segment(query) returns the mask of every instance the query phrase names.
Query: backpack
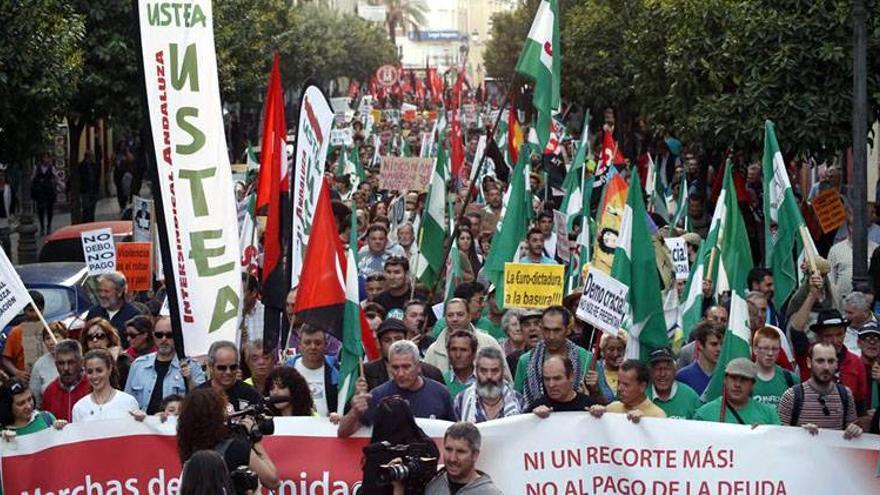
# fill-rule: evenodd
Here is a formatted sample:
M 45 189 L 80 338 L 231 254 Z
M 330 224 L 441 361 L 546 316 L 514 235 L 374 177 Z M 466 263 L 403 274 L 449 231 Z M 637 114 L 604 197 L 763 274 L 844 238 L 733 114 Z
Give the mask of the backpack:
M 804 384 L 802 383 L 794 387 L 794 401 L 792 407 L 791 418 L 789 424 L 796 427 L 802 410 L 804 399 Z M 839 383 L 835 383 L 836 388 L 841 400 L 843 407 L 842 429 L 845 430 L 847 426 L 846 421 L 849 410 L 849 393 L 844 385 Z

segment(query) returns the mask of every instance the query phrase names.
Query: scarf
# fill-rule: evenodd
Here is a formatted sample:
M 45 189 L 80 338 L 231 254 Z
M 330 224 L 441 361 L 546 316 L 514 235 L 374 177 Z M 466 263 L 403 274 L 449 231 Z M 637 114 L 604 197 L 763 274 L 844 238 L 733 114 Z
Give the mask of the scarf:
M 531 404 L 544 395 L 542 374 L 542 369 L 546 351 L 545 344 L 542 340 L 532 351 L 528 364 L 524 393 L 527 402 Z M 584 373 L 583 366 L 579 359 L 578 346 L 569 340 L 566 340 L 566 352 L 574 367 L 574 390 L 579 392 Z
M 476 391 L 476 385 L 469 387 L 459 394 L 456 399 L 456 411 L 460 421 L 464 421 L 472 423 L 480 423 L 488 420 L 484 408 Z M 526 404 L 520 395 L 509 386 L 506 383 L 503 387 L 503 406 L 495 419 L 499 419 L 524 413 L 526 410 Z

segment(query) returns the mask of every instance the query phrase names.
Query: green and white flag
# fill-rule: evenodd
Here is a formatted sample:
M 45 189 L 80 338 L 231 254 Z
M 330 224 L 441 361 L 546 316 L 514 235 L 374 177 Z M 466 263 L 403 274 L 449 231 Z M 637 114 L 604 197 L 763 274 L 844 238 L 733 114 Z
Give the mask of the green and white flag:
M 687 178 L 685 174 L 682 174 L 678 197 L 676 201 L 676 208 L 671 220 L 670 221 L 670 225 L 677 228 L 681 222 L 684 221 L 684 228 L 689 231 L 688 224 L 689 222 L 687 214 L 688 190 Z
M 344 308 L 341 356 L 339 374 L 338 407 L 337 412 L 340 416 L 344 414 L 344 408 L 355 392 L 360 369 L 360 364 L 363 360 L 363 346 L 361 338 L 361 307 L 359 303 L 359 289 L 357 247 L 357 215 L 352 214 L 350 236 L 346 256 L 345 292 L 346 296 Z
M 751 358 L 750 342 L 751 336 L 748 311 L 745 295 L 748 289 L 747 276 L 753 265 L 746 227 L 737 202 L 737 195 L 732 177 L 732 164 L 729 160 L 725 168 L 723 187 L 725 192 L 724 201 L 724 218 L 718 233 L 717 274 L 715 281 L 716 300 L 723 292 L 730 291 L 730 307 L 727 331 L 722 343 L 721 352 L 710 382 L 703 395 L 704 401 L 710 401 L 720 396 L 723 389 L 724 370 L 728 362 L 738 357 Z M 716 208 L 722 207 L 720 200 Z
M 543 0 L 540 4 L 516 66 L 516 71 L 534 80 L 533 104 L 537 112 L 537 132 L 541 150 L 547 147 L 552 127 L 552 115 L 560 106 L 561 45 L 559 41 L 559 13 L 558 0 Z
M 665 188 L 661 179 L 661 175 L 657 169 L 657 165 L 653 161 L 649 153 L 647 167 L 648 173 L 646 179 L 646 186 L 648 190 L 649 211 L 658 214 L 668 221 L 669 217 L 669 212 L 667 204 L 667 197 Z
M 419 242 L 419 252 L 415 264 L 415 273 L 417 278 L 428 287 L 433 287 L 435 278 L 442 275 L 444 249 L 447 233 L 446 206 L 446 174 L 448 157 L 444 145 L 445 137 L 441 134 L 437 143 L 437 154 L 429 188 L 425 211 L 420 227 Z
M 799 230 L 805 227 L 805 222 L 793 193 L 784 160 L 780 151 L 773 122 L 767 120 L 765 124 L 763 166 L 763 203 L 765 223 L 765 263 L 773 274 L 775 287 L 773 302 L 776 308 L 780 308 L 798 283 L 798 270 L 794 259 L 802 255 L 804 247 Z M 795 251 L 798 256 L 792 256 Z
M 669 345 L 659 278 L 653 242 L 647 223 L 648 218 L 643 199 L 638 172 L 634 167 L 628 192 L 610 276 L 629 287 L 628 300 L 629 341 L 627 347 L 627 357 L 636 358 L 646 363 L 650 351 Z
M 584 122 L 582 135 L 570 168 L 563 182 L 564 195 L 560 209 L 567 216 L 567 228 L 570 233 L 573 229 L 575 221 L 579 221 L 581 229 L 577 242 L 578 243 L 577 256 L 573 257 L 568 267 L 566 293 L 582 285 L 582 275 L 584 266 L 590 259 L 591 238 L 589 234 L 590 218 L 590 207 L 594 178 L 593 176 L 586 178 L 586 160 L 589 153 L 589 113 L 587 112 Z
M 239 228 L 239 246 L 242 254 L 241 259 L 241 269 L 246 272 L 257 276 L 259 269 L 259 240 L 256 235 L 257 229 L 255 214 L 256 193 L 254 192 L 247 196 L 244 201 L 245 204 L 242 213 Z

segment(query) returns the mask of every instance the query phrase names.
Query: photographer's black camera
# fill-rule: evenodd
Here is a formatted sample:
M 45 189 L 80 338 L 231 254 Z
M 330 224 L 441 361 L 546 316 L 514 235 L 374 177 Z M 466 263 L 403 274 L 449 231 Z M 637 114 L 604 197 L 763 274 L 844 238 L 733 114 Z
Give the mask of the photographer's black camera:
M 403 481 L 408 487 L 425 487 L 437 472 L 438 459 L 425 444 L 393 445 L 385 441 L 368 445 L 364 448 L 365 466 L 375 466 L 376 486 L 386 486 L 395 481 Z M 397 458 L 398 462 L 392 463 Z
M 263 437 L 274 434 L 275 427 L 273 418 L 268 413 L 269 411 L 267 402 L 259 402 L 237 412 L 228 415 L 227 422 L 227 426 L 232 433 L 248 440 L 253 443 L 261 441 Z M 255 424 L 249 429 L 241 422 L 245 418 L 251 418 Z

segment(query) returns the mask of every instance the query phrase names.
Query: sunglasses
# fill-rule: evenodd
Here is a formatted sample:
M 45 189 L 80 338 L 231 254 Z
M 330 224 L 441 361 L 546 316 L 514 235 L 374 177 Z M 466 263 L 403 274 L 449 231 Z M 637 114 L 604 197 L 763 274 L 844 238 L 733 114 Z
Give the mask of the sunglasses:
M 824 397 L 820 396 L 817 399 L 822 408 L 823 415 L 828 416 L 830 416 L 830 411 L 826 404 L 826 401 Z
M 215 367 L 218 371 L 223 372 L 229 372 L 229 371 L 233 372 L 238 370 L 239 366 L 238 364 L 231 364 L 229 365 L 215 365 Z
M 129 332 L 130 333 L 126 333 L 126 335 L 129 339 L 133 339 L 136 338 L 141 335 L 141 333 Z
M 172 332 L 154 332 L 153 334 L 155 339 L 170 339 L 174 336 Z
M 93 334 L 87 334 L 87 340 L 94 341 L 103 340 L 107 338 L 107 335 L 103 333 L 97 333 Z

